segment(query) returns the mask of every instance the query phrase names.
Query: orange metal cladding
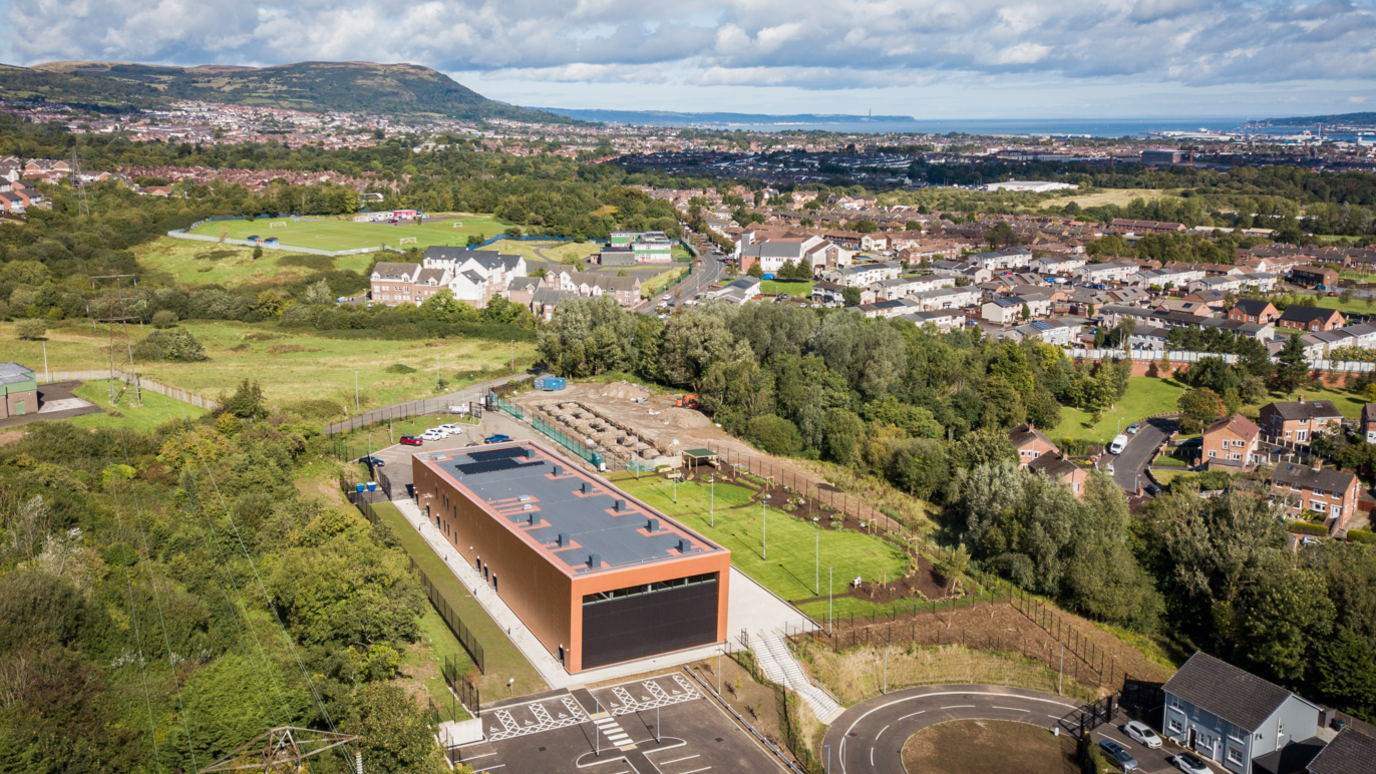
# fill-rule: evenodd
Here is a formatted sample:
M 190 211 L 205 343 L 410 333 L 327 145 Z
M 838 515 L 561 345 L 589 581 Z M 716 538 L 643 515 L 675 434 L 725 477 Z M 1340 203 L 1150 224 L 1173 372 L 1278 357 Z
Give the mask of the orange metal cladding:
M 717 643 L 727 639 L 727 607 L 730 561 L 729 551 L 667 517 L 599 477 L 585 473 L 540 445 L 524 441 L 511 444 L 531 448 L 539 457 L 562 468 L 557 478 L 548 470 L 537 474 L 551 480 L 566 481 L 574 495 L 585 481 L 594 484 L 594 493 L 626 500 L 629 510 L 619 513 L 607 510 L 612 517 L 642 520 L 658 519 L 663 531 L 688 540 L 706 552 L 682 555 L 673 549 L 662 557 L 625 566 L 576 571 L 555 556 L 562 552 L 586 553 L 575 537 L 568 547 L 545 546 L 507 517 L 516 513 L 536 515 L 535 527 L 552 526 L 540 516 L 538 500 L 486 502 L 431 459 L 413 456 L 414 489 L 421 507 L 470 566 L 488 568 L 488 586 L 498 577 L 498 594 L 535 637 L 556 657 L 561 646 L 565 649 L 565 668 L 571 673 L 582 671 L 582 616 L 584 595 L 715 572 L 718 576 Z M 466 449 L 453 449 L 448 453 L 463 454 Z M 527 503 L 535 506 L 533 511 L 522 510 Z

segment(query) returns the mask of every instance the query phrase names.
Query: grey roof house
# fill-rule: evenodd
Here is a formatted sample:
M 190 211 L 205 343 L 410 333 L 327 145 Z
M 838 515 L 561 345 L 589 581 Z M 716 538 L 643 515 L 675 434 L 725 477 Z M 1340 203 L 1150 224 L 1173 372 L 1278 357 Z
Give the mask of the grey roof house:
M 1196 652 L 1163 686 L 1165 697 L 1163 728 L 1164 735 L 1229 771 L 1245 774 L 1270 769 L 1257 761 L 1292 744 L 1311 744 L 1318 731 L 1320 708 L 1285 689 L 1204 653 Z

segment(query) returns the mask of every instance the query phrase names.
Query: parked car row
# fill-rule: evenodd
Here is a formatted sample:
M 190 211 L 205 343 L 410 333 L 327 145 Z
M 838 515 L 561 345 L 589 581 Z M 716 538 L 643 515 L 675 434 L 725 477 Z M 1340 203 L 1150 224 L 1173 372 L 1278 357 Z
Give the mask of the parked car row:
M 404 435 L 398 440 L 402 445 L 419 446 L 426 441 L 440 441 L 452 435 L 460 434 L 465 431 L 459 425 L 447 424 L 431 428 L 418 435 Z M 502 434 L 497 434 L 483 439 L 483 443 L 488 444 L 510 442 L 511 438 Z M 358 460 L 367 464 L 367 457 Z M 382 461 L 378 460 L 375 465 L 383 465 Z M 471 443 L 466 446 L 474 446 L 478 443 Z
M 1122 745 L 1112 739 L 1105 739 L 1098 742 L 1101 750 L 1106 758 L 1115 764 L 1126 773 L 1139 771 L 1139 764 L 1129 751 Z M 1146 724 L 1139 721 L 1130 721 L 1121 729 L 1129 738 L 1149 749 L 1160 749 L 1163 745 L 1163 739 Z M 1186 774 L 1212 774 L 1211 770 L 1203 760 L 1188 752 L 1182 752 L 1168 758 L 1171 764 Z

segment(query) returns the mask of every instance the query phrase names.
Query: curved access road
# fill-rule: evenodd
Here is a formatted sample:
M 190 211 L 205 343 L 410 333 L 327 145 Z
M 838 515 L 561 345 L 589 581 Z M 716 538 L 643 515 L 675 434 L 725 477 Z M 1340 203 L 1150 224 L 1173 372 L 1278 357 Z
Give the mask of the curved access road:
M 1022 722 L 1049 728 L 1060 726 L 1062 734 L 1077 726 L 1081 703 L 1070 698 L 1042 692 L 1008 687 L 971 685 L 943 685 L 905 689 L 867 700 L 850 708 L 833 723 L 825 737 L 822 764 L 828 766 L 827 755 L 831 756 L 829 771 L 839 774 L 906 774 L 901 758 L 903 745 L 911 735 L 923 729 L 946 721 L 980 719 Z

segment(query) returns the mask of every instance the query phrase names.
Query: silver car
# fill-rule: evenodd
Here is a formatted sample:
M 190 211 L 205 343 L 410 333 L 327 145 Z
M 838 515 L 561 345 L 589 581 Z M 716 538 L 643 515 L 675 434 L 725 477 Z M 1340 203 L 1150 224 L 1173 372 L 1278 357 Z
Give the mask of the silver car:
M 1211 774 L 1210 770 L 1206 764 L 1199 758 L 1189 753 L 1181 753 L 1171 757 L 1170 762 L 1187 774 Z
M 1132 739 L 1150 749 L 1159 749 L 1163 743 L 1162 739 L 1147 725 L 1138 721 L 1130 721 L 1123 728 L 1124 732 Z
M 1103 739 L 1099 744 L 1105 756 L 1122 767 L 1125 773 L 1135 772 L 1138 768 L 1138 763 L 1123 747 L 1113 740 Z

